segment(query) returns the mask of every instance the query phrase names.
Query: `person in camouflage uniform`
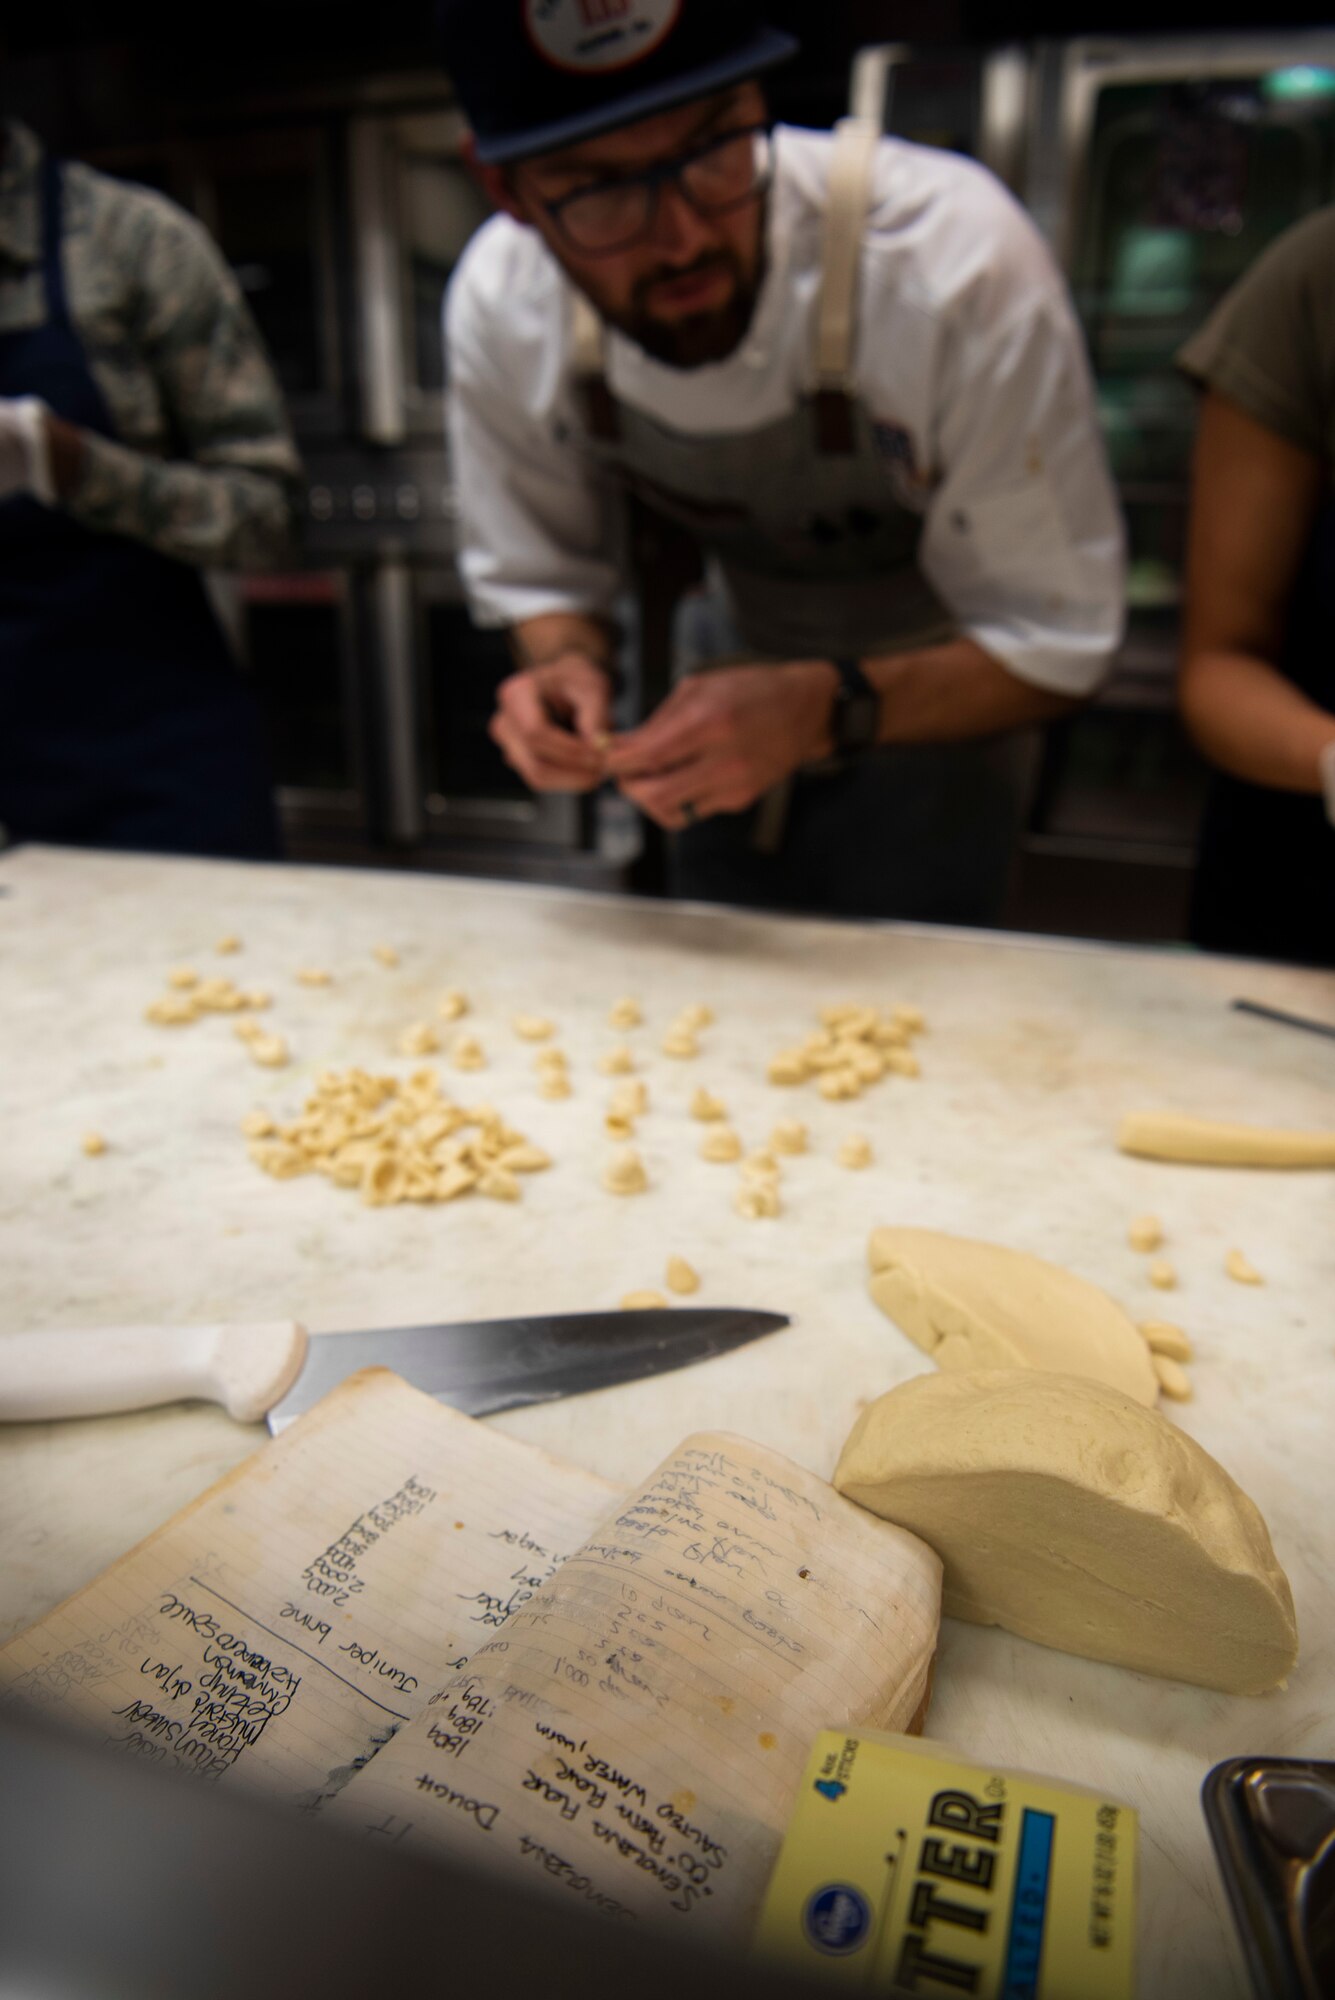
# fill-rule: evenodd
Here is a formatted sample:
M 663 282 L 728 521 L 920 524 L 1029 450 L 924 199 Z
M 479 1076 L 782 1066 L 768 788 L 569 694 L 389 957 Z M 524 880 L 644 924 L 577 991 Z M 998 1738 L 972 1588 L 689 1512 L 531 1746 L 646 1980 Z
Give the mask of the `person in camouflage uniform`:
M 274 567 L 291 558 L 302 471 L 271 365 L 236 281 L 202 227 L 160 194 L 51 157 L 27 127 L 0 123 L 0 822 L 10 838 L 266 858 L 278 854 L 277 824 L 256 712 L 204 593 L 201 569 Z

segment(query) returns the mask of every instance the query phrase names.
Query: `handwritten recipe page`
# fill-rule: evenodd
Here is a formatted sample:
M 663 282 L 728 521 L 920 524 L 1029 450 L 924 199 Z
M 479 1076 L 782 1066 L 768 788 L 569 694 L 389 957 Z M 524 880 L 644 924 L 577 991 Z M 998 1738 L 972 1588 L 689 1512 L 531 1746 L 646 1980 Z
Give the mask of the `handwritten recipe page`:
M 533 1596 L 617 1503 L 620 1488 L 461 1416 L 381 1369 L 358 1375 L 102 1575 L 0 1651 L 0 1702 L 18 1700 L 90 1723 L 118 1751 L 217 1781 L 239 1779 L 308 1806 L 337 1787 L 424 1704 L 516 1608 Z
M 424 1709 L 330 1806 L 332 1818 L 514 1873 L 616 1918 L 646 1918 L 720 1937 L 742 1937 L 757 1912 L 814 1736 L 827 1725 L 909 1727 L 926 1698 L 939 1621 L 940 1562 L 919 1540 L 848 1503 L 823 1482 L 774 1454 L 729 1435 L 690 1437 L 559 1570 L 450 1676 Z

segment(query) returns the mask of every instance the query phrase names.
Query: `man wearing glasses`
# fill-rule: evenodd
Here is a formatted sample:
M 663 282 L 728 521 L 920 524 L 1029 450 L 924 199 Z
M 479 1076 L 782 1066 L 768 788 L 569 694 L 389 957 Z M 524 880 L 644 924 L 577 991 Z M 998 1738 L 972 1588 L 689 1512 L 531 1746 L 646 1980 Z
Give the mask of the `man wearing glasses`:
M 744 0 L 444 0 L 438 11 L 447 63 L 470 117 L 477 172 L 501 212 L 469 244 L 447 300 L 451 446 L 460 513 L 460 564 L 476 618 L 508 629 L 521 668 L 501 686 L 492 734 L 534 789 L 583 791 L 609 780 L 674 834 L 674 887 L 683 894 L 740 903 L 967 922 L 996 920 L 1024 807 L 1035 724 L 1066 712 L 1099 684 L 1121 632 L 1123 537 L 1098 435 L 1084 354 L 1060 277 L 1024 213 L 984 170 L 956 156 L 882 139 L 852 123 L 832 135 L 771 127 L 758 76 L 797 47 Z M 626 582 L 615 499 L 628 491 L 691 532 L 707 557 L 706 584 L 678 616 L 679 679 L 663 703 L 634 729 L 612 735 L 616 601 Z

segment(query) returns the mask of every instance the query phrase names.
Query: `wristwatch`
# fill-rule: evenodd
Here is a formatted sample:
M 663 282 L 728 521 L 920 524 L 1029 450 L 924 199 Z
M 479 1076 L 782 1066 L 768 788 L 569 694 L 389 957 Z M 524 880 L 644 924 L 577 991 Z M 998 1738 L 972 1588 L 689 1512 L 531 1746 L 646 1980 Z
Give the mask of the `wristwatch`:
M 839 676 L 839 684 L 835 691 L 830 721 L 833 749 L 835 756 L 848 757 L 864 752 L 876 744 L 880 719 L 880 696 L 856 659 L 840 658 L 832 662 Z

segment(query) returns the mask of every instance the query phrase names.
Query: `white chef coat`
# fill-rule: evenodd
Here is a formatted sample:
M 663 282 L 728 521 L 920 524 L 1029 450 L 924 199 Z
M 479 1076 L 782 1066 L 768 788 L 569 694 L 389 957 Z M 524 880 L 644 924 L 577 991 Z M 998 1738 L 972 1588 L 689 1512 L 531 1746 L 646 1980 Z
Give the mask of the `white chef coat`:
M 878 143 L 860 262 L 852 391 L 872 419 L 892 498 L 923 512 L 919 565 L 960 629 L 1024 681 L 1074 697 L 1092 692 L 1106 673 L 1123 628 L 1124 535 L 1101 443 L 1082 338 L 1060 275 L 1028 215 L 985 168 L 952 154 L 887 138 Z M 570 283 L 536 231 L 498 214 L 470 241 L 447 294 L 448 429 L 459 512 L 459 564 L 475 618 L 494 627 L 561 610 L 610 614 L 623 583 L 609 493 L 575 443 L 583 421 L 574 392 L 574 330 Z M 705 435 L 755 430 L 793 411 L 809 391 L 831 136 L 779 126 L 767 218 L 767 269 L 749 333 L 726 360 L 685 372 L 660 363 L 613 329 L 605 346 L 611 394 L 682 434 Z

